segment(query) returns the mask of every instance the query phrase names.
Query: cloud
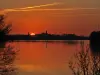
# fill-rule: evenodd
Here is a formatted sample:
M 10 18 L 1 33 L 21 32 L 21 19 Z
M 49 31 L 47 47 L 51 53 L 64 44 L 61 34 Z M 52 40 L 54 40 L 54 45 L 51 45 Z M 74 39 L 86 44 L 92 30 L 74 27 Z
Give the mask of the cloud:
M 20 8 L 6 9 L 4 9 L 0 10 L 0 14 L 5 14 L 11 12 L 21 12 L 34 11 L 67 11 L 80 10 L 100 10 L 99 8 L 56 8 L 58 9 L 53 8 L 53 9 L 50 8 L 46 9 L 48 8 L 43 9 L 42 7 L 55 6 L 56 4 L 56 6 L 64 3 L 60 3 L 56 2 L 55 3 L 47 4 L 35 6 L 31 6 Z M 37 10 L 37 8 L 38 8 L 38 9 Z
M 32 6 L 20 8 L 7 9 L 5 9 L 1 10 L 0 13 L 6 13 L 10 12 L 23 11 L 33 11 L 33 9 L 38 8 L 44 7 L 53 6 L 61 4 L 61 3 L 54 2 L 56 3 L 47 4 L 35 6 Z

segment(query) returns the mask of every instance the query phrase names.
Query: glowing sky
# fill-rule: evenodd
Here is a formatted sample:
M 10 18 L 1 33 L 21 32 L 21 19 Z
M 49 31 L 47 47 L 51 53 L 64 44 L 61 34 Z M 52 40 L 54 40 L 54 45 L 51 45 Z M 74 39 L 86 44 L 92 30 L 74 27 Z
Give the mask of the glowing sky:
M 100 0 L 48 0 L 29 0 L 0 0 L 0 13 L 5 13 L 7 16 L 8 21 L 12 22 L 13 26 L 12 27 L 12 31 L 11 33 L 21 34 L 23 33 L 27 34 L 29 32 L 33 32 L 38 33 L 43 32 L 47 30 L 51 33 L 75 33 L 81 35 L 87 35 L 92 31 L 97 29 L 98 24 L 100 24 Z

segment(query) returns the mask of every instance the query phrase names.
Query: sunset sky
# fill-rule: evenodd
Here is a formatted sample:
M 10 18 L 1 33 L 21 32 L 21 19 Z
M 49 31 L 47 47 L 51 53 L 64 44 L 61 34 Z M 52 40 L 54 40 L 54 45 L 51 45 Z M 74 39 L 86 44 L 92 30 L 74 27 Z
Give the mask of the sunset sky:
M 96 30 L 98 29 L 98 25 L 100 25 L 100 0 L 0 0 L 0 14 L 6 14 L 8 22 L 12 22 L 12 29 L 11 33 L 18 34 L 27 34 L 29 32 L 39 33 L 44 32 L 47 30 L 50 33 L 74 33 L 80 35 L 89 35 L 91 31 Z

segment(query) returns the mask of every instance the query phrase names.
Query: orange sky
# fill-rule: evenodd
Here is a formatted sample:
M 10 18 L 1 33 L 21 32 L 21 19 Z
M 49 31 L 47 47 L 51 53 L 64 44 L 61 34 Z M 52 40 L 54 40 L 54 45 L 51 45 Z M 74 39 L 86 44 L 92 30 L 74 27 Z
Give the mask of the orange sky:
M 2 10 L 1 11 L 6 13 L 8 20 L 8 21 L 12 22 L 13 26 L 12 27 L 12 32 L 10 33 L 21 34 L 28 34 L 26 33 L 31 32 L 38 33 L 45 32 L 47 29 L 49 33 L 74 33 L 80 35 L 86 35 L 90 34 L 90 32 L 97 29 L 98 24 L 100 24 L 100 5 L 99 6 L 100 1 L 98 0 L 97 1 L 91 0 L 86 1 L 72 0 L 71 1 L 69 0 L 68 1 L 64 0 L 60 1 L 61 0 L 55 0 L 50 2 L 50 1 L 43 0 L 43 2 L 34 1 L 34 3 L 32 0 L 27 0 L 20 4 L 20 1 L 22 2 L 24 0 L 18 0 L 18 2 L 10 0 L 8 3 L 5 3 L 7 5 L 2 5 L 0 6 Z M 2 0 L 1 2 L 4 4 L 4 1 Z M 33 2 L 33 4 L 31 3 Z M 16 4 L 17 2 L 17 6 Z
M 33 32 L 38 33 L 43 32 L 47 30 L 49 31 L 47 32 L 54 33 L 74 33 L 82 35 L 86 35 L 90 33 L 92 31 L 97 29 L 97 26 L 100 22 L 99 23 L 100 15 L 97 14 L 100 12 L 99 10 L 98 13 L 93 13 L 95 10 L 75 10 L 69 11 L 65 10 L 63 11 L 34 11 L 33 13 L 33 11 L 21 13 L 20 12 L 10 13 L 9 16 L 8 16 L 13 25 L 12 29 L 12 33 L 22 33 Z M 92 12 L 90 11 L 94 11 Z

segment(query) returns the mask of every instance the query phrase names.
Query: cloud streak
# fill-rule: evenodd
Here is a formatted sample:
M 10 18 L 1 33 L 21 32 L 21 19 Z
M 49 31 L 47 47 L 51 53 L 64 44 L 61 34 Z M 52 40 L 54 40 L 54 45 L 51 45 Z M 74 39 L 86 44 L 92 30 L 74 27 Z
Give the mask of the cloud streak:
M 20 11 L 33 11 L 33 9 L 38 8 L 44 7 L 53 6 L 61 4 L 61 3 L 54 2 L 56 3 L 47 4 L 35 6 L 26 7 L 20 8 L 7 9 L 5 9 L 1 10 L 1 13 L 13 12 Z
M 32 6 L 20 8 L 6 9 L 1 10 L 0 13 L 1 14 L 3 14 L 11 12 L 21 12 L 34 11 L 65 11 L 70 10 L 68 11 L 79 10 L 100 10 L 99 8 L 61 8 L 53 9 L 55 8 L 51 9 L 52 8 L 46 9 L 47 8 L 43 9 L 42 7 L 55 6 L 62 4 L 64 3 L 60 3 L 56 2 L 55 3 L 47 4 L 35 6 Z M 37 10 L 37 8 L 38 8 L 38 9 Z

